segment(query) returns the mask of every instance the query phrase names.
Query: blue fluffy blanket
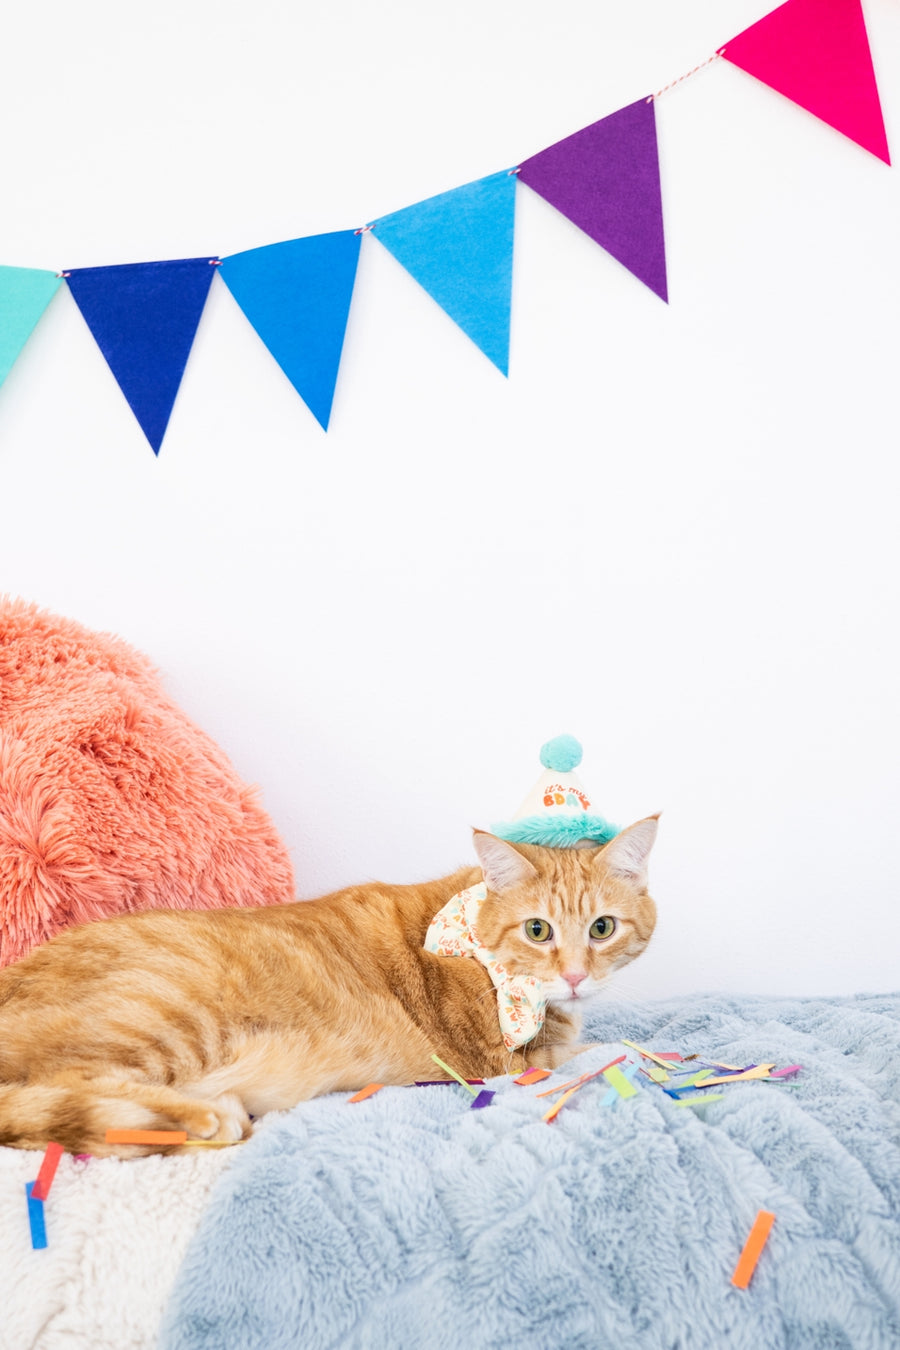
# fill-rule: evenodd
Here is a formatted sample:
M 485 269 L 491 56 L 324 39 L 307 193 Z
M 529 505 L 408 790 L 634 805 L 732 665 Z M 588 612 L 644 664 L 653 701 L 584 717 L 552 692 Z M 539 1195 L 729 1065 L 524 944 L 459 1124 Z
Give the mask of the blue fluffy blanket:
M 323 1350 L 333 1347 L 374 1350 L 510 1350 L 895 1350 L 900 1344 L 900 999 L 900 994 L 843 999 L 780 1000 L 707 995 L 638 1007 L 602 1005 L 589 1018 L 588 1037 L 611 1042 L 620 1035 L 645 1046 L 734 1063 L 803 1064 L 803 1073 L 785 1083 L 735 1083 L 703 1110 L 682 1106 L 640 1073 L 638 1095 L 604 1106 L 608 1088 L 602 1079 L 584 1085 L 550 1125 L 541 1118 L 551 1102 L 536 1093 L 608 1061 L 609 1050 L 590 1051 L 545 1083 L 528 1088 L 493 1079 L 497 1095 L 487 1109 L 475 1110 L 461 1086 L 386 1089 L 353 1106 L 342 1093 L 314 1100 L 268 1123 L 232 1159 L 184 1261 L 164 1323 L 160 1350 Z M 748 1289 L 731 1285 L 736 1262 L 758 1210 L 774 1211 L 776 1222 Z

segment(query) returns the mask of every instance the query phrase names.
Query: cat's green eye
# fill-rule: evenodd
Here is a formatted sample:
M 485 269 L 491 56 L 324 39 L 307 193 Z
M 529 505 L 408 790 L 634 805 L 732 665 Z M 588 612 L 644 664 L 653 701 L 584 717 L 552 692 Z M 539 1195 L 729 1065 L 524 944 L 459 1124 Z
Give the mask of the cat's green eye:
M 610 916 L 603 916 L 594 921 L 591 926 L 589 931 L 591 939 L 602 940 L 609 938 L 614 933 L 616 926 L 616 920 Z
M 549 941 L 553 935 L 553 931 L 550 925 L 545 920 L 538 918 L 531 918 L 524 923 L 524 930 L 527 936 L 532 942 L 541 943 Z

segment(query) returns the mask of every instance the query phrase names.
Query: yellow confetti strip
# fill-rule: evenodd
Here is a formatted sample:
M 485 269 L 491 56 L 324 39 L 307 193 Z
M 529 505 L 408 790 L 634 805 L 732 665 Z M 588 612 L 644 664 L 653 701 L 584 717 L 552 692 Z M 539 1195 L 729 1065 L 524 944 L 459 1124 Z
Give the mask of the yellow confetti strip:
M 769 1079 L 771 1069 L 775 1067 L 774 1063 L 763 1065 L 758 1065 L 748 1070 L 722 1077 L 713 1077 L 705 1079 L 702 1084 L 703 1088 L 743 1081 Z
M 639 1092 L 628 1080 L 616 1065 L 603 1071 L 603 1076 L 622 1098 L 630 1098 Z
M 665 1059 L 627 1040 L 623 1039 L 621 1043 L 638 1052 L 644 1057 L 653 1061 L 667 1072 L 673 1068 L 673 1062 Z
M 464 1078 L 441 1059 L 436 1054 L 432 1054 L 431 1057 L 433 1061 L 454 1079 L 462 1085 L 473 1097 L 478 1095 L 476 1089 L 469 1084 Z
M 706 1080 L 711 1078 L 713 1070 L 709 1069 L 705 1069 L 687 1077 L 678 1079 L 674 1081 L 673 1086 L 674 1090 L 696 1086 L 706 1086 Z

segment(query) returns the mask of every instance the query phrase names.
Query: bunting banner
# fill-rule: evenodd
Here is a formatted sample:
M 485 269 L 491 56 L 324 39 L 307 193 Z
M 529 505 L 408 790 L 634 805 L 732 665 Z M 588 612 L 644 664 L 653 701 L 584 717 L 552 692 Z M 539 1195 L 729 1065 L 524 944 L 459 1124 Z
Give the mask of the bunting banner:
M 726 44 L 721 54 L 729 61 L 781 93 L 890 165 L 890 159 L 872 60 L 860 0 L 789 0 Z
M 368 228 L 497 367 L 504 375 L 508 375 L 515 197 L 515 171 L 506 170 L 448 191 L 376 220 Z
M 218 260 L 209 258 L 191 259 L 75 269 L 64 273 L 75 301 L 155 454 L 159 452 Z
M 665 301 L 668 300 L 654 99 L 640 99 L 523 162 L 518 177 L 570 219 Z
M 519 180 L 570 220 L 664 301 L 669 301 L 656 121 L 658 96 L 721 57 L 761 81 L 889 165 L 890 158 L 861 0 L 787 0 L 658 94 L 632 102 L 508 168 L 421 201 L 356 228 L 266 245 L 230 255 L 75 269 L 62 273 L 0 265 L 0 385 L 64 279 L 154 453 L 159 454 L 215 271 L 219 272 L 240 309 L 322 428 L 329 426 L 363 238 L 370 232 L 504 375 L 508 375 L 516 194 Z
M 223 258 L 220 270 L 223 280 L 254 329 L 324 430 L 328 428 L 359 256 L 362 232 L 351 230 L 303 238 L 257 248 Z
M 0 265 L 0 386 L 2 384 L 40 318 L 61 284 L 61 280 L 53 271 Z

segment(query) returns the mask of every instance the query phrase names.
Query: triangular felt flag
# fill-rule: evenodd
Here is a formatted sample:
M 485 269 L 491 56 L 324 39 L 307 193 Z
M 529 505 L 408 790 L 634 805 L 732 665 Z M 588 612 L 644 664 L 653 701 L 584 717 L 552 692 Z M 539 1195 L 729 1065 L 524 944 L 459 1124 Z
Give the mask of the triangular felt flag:
M 654 100 L 641 99 L 560 141 L 522 163 L 518 177 L 581 228 L 665 301 L 668 298 Z
M 76 269 L 65 273 L 70 288 L 82 314 L 155 453 L 159 452 L 215 269 L 211 258 L 190 259 Z
M 327 431 L 359 256 L 361 233 L 353 230 L 308 237 L 257 248 L 224 258 L 220 273 L 244 313 L 322 427 Z
M 890 158 L 864 20 L 860 0 L 789 0 L 724 45 L 723 57 L 792 100 L 888 164 Z
M 0 385 L 4 381 L 21 350 L 60 284 L 60 279 L 51 271 L 0 265 Z
M 373 222 L 374 235 L 383 244 L 505 375 L 508 371 L 516 178 L 512 172 L 505 170 L 425 200 Z

